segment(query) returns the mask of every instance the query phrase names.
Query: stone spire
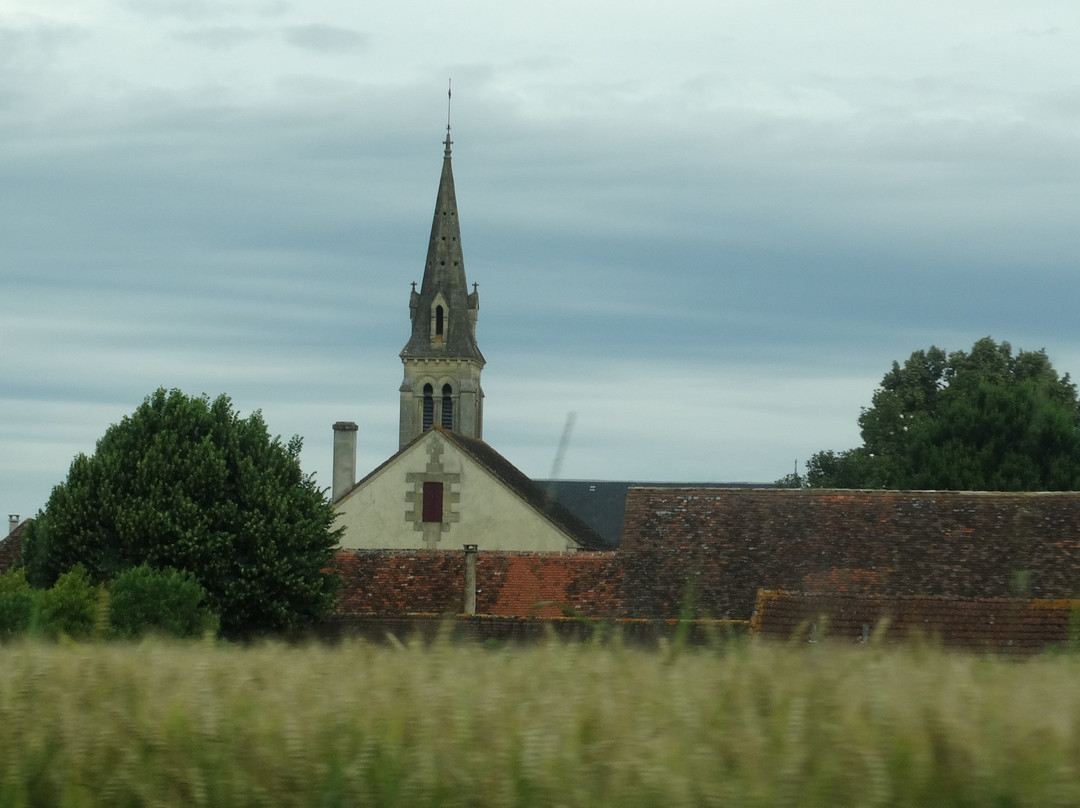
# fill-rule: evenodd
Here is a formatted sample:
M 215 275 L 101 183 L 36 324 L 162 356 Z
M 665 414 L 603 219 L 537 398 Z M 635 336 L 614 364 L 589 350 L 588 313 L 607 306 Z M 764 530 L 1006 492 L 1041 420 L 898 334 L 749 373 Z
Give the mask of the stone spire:
M 476 287 L 470 292 L 467 286 L 451 160 L 450 126 L 448 121 L 442 169 L 424 272 L 419 292 L 414 281 L 410 299 L 411 335 L 400 356 L 405 368 L 401 389 L 400 446 L 405 446 L 434 423 L 469 437 L 482 438 L 482 392 L 479 379 L 485 360 L 476 343 L 475 330 L 479 306 Z
M 451 142 L 449 128 L 445 141 L 444 158 L 423 278 L 419 293 L 414 288 L 410 298 L 411 336 L 401 353 L 403 361 L 409 359 L 444 357 L 470 358 L 483 363 L 484 359 L 476 343 L 475 328 L 478 311 L 478 295 L 475 289 L 470 293 L 467 286 L 451 160 Z

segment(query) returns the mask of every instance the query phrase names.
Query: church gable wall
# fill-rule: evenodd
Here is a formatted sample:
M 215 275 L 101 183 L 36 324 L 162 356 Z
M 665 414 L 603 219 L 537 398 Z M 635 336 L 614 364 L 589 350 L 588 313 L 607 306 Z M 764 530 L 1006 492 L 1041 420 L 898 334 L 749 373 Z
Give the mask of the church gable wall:
M 564 551 L 572 541 L 565 534 L 454 445 L 432 431 L 372 474 L 338 502 L 339 516 L 336 525 L 346 527 L 340 544 L 344 548 L 378 549 L 382 548 L 460 550 L 464 544 L 476 544 L 481 550 Z M 442 497 L 442 522 L 427 521 L 425 511 L 425 498 Z M 441 485 L 441 491 L 431 491 L 431 484 Z

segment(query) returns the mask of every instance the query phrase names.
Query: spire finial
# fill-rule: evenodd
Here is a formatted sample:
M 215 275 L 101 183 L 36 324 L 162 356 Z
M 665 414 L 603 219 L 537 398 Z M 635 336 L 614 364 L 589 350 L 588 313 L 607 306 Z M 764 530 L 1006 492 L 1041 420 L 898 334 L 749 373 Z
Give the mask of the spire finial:
M 452 79 L 448 77 L 448 104 L 447 127 L 447 132 L 449 136 L 451 126 L 451 108 L 452 86 Z
M 445 156 L 449 158 L 451 151 L 450 147 L 452 143 L 450 136 L 451 126 L 451 106 L 451 79 L 448 79 L 448 101 L 447 124 L 447 131 L 446 138 L 444 142 L 445 146 Z

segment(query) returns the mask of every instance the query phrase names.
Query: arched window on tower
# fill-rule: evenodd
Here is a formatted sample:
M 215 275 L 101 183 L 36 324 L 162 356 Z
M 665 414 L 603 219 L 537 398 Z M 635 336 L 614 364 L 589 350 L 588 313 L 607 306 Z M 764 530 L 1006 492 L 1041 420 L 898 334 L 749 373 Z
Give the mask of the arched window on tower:
M 445 316 L 443 306 L 440 305 L 435 308 L 435 333 L 434 340 L 435 344 L 442 344 L 444 337 L 444 322 Z
M 423 391 L 423 411 L 422 430 L 425 431 L 434 424 L 434 407 L 433 388 L 431 384 L 425 384 Z
M 450 384 L 444 384 L 442 391 L 442 401 L 441 426 L 447 429 L 453 429 L 453 392 Z

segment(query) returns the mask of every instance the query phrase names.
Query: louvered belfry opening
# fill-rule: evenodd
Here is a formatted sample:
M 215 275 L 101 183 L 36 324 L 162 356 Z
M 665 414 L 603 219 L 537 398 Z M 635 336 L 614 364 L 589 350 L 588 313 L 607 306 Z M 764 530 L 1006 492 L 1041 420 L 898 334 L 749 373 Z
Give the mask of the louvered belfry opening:
M 433 389 L 431 384 L 425 384 L 423 391 L 423 425 L 422 427 L 425 431 L 433 425 L 434 421 L 434 406 Z
M 453 418 L 453 391 L 450 384 L 444 384 L 442 391 L 442 401 L 441 424 L 444 429 L 454 429 Z

